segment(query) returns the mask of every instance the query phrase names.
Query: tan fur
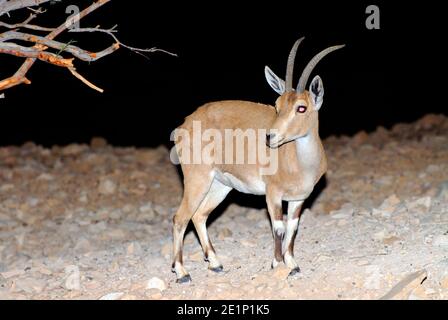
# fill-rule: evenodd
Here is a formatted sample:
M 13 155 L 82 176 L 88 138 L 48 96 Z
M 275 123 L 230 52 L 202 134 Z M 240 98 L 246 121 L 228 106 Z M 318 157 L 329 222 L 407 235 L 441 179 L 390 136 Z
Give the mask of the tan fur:
M 205 257 L 213 256 L 213 264 L 210 260 L 210 268 L 214 270 L 221 268 L 208 235 L 199 225 L 204 224 L 208 216 L 233 187 L 239 187 L 244 193 L 265 194 L 269 213 L 273 224 L 276 223 L 277 230 L 273 230 L 274 242 L 274 260 L 272 265 L 276 266 L 281 261 L 284 254 L 288 255 L 284 262 L 293 269 L 297 266 L 293 260 L 293 243 L 297 229 L 296 224 L 291 228 L 282 227 L 283 215 L 281 208 L 282 201 L 290 201 L 294 204 L 288 217 L 288 223 L 298 218 L 302 202 L 307 198 L 320 178 L 326 171 L 327 163 L 323 147 L 318 132 L 318 113 L 314 108 L 309 94 L 306 90 L 303 94 L 288 92 L 279 97 L 275 107 L 246 101 L 221 101 L 206 104 L 187 117 L 180 128 L 192 131 L 193 121 L 201 121 L 202 129 L 215 128 L 224 133 L 224 129 L 278 129 L 282 140 L 278 149 L 278 171 L 272 175 L 260 175 L 260 162 L 253 164 L 181 164 L 184 177 L 184 196 L 180 207 L 174 218 L 174 256 L 173 269 L 177 275 L 178 281 L 183 282 L 189 276 L 183 267 L 182 256 L 183 235 L 189 220 L 193 218 L 199 234 Z M 297 114 L 297 106 L 299 102 L 308 108 L 304 114 Z M 288 233 L 285 238 L 290 242 L 284 245 L 286 252 L 282 252 L 282 242 L 286 229 Z M 176 141 L 177 148 L 183 141 Z M 269 147 L 263 144 L 266 151 L 270 151 Z

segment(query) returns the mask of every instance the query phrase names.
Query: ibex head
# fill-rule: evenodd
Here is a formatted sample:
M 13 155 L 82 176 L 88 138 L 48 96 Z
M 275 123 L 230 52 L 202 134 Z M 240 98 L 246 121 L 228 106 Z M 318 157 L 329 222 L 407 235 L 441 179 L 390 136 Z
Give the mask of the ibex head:
M 323 101 L 324 90 L 322 81 L 319 76 L 315 76 L 311 82 L 308 92 L 305 88 L 308 80 L 314 68 L 321 59 L 329 53 L 345 46 L 343 45 L 333 46 L 326 49 L 315 55 L 307 65 L 303 71 L 295 91 L 292 87 L 294 62 L 297 50 L 304 37 L 296 41 L 290 52 L 288 59 L 285 81 L 275 75 L 269 67 L 265 66 L 265 73 L 266 79 L 269 84 L 280 96 L 276 101 L 275 107 L 277 113 L 277 117 L 271 127 L 272 133 L 268 134 L 266 142 L 268 146 L 275 148 L 285 143 L 307 135 L 312 127 L 317 126 L 318 120 L 318 111 L 322 105 Z

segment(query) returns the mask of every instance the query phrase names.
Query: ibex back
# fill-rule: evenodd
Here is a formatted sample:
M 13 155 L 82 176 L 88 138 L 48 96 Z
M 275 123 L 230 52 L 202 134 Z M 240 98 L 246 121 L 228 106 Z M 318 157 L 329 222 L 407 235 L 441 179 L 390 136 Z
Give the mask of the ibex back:
M 291 276 L 301 270 L 294 259 L 293 249 L 302 204 L 312 191 L 315 185 L 326 171 L 327 165 L 325 154 L 318 132 L 318 112 L 322 105 L 324 92 L 322 81 L 319 76 L 314 77 L 308 91 L 304 89 L 315 65 L 327 54 L 344 46 L 343 45 L 327 48 L 315 56 L 305 68 L 295 91 L 292 87 L 294 61 L 297 49 L 303 38 L 300 38 L 294 45 L 289 55 L 285 82 L 265 66 L 265 75 L 269 84 L 280 96 L 277 100 L 274 107 L 246 101 L 223 101 L 206 104 L 187 117 L 185 121 L 177 130 L 192 133 L 196 122 L 200 123 L 202 129 L 213 129 L 225 135 L 225 130 L 238 129 L 236 136 L 244 134 L 244 130 L 265 130 L 264 142 L 254 148 L 247 145 L 243 146 L 244 150 L 230 150 L 249 155 L 255 155 L 256 161 L 241 163 L 223 163 L 218 157 L 227 152 L 226 148 L 235 148 L 233 143 L 230 147 L 223 143 L 219 145 L 225 149 L 220 153 L 214 150 L 205 161 L 193 163 L 186 161 L 181 161 L 184 178 L 184 194 L 179 208 L 173 219 L 174 257 L 172 268 L 177 276 L 177 282 L 187 282 L 192 280 L 183 265 L 182 249 L 184 233 L 191 218 L 197 231 L 206 260 L 209 264 L 209 269 L 218 272 L 224 268 L 218 259 L 207 232 L 206 223 L 208 216 L 225 198 L 232 189 L 251 194 L 266 195 L 267 208 L 271 219 L 274 241 L 274 257 L 271 266 L 275 267 L 283 261 L 291 270 Z M 260 151 L 277 152 L 276 170 L 268 174 L 262 172 L 266 165 L 259 157 Z M 191 140 L 176 137 L 176 148 L 179 155 L 193 149 Z M 286 224 L 283 219 L 282 201 L 288 201 L 287 219 Z

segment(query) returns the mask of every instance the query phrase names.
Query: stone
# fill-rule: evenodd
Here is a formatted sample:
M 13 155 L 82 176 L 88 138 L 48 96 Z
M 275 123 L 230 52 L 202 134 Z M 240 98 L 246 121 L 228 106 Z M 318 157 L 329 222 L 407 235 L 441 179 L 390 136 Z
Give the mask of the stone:
M 445 181 L 439 185 L 437 194 L 437 198 L 448 201 L 448 181 Z
M 218 234 L 218 238 L 219 240 L 223 240 L 227 238 L 229 238 L 231 237 L 233 233 L 232 232 L 229 228 L 225 227 L 223 228 L 222 228 L 220 232 Z
M 142 249 L 139 243 L 137 242 L 133 242 L 129 244 L 127 248 L 127 254 L 130 255 L 140 255 L 142 253 Z
M 368 140 L 369 136 L 366 131 L 362 130 L 355 134 L 352 139 L 352 145 L 354 146 L 358 146 L 364 143 Z
M 125 294 L 122 292 L 113 292 L 102 296 L 102 297 L 99 298 L 99 300 L 118 300 Z
M 245 247 L 253 248 L 256 247 L 256 243 L 255 242 L 251 240 L 246 240 L 244 239 L 239 242 Z
M 436 173 L 440 171 L 441 169 L 441 167 L 439 165 L 431 164 L 430 165 L 426 167 L 425 171 L 432 174 L 432 173 Z
M 14 269 L 9 271 L 1 272 L 0 274 L 3 278 L 7 279 L 22 275 L 23 273 L 24 275 L 25 271 L 21 269 Z
M 318 264 L 323 263 L 329 261 L 333 260 L 332 259 L 330 256 L 324 255 L 320 255 L 318 256 L 313 260 L 313 264 Z
M 108 143 L 107 144 L 107 140 L 101 137 L 93 137 L 90 142 L 90 147 L 94 149 L 97 149 L 106 147 Z
M 382 204 L 377 208 L 373 208 L 372 213 L 373 216 L 378 216 L 385 217 L 387 218 L 391 216 L 393 212 L 397 210 L 397 206 L 401 203 L 401 200 L 394 194 L 384 200 Z
M 431 197 L 427 196 L 426 197 L 422 197 L 411 201 L 407 201 L 406 203 L 406 207 L 411 211 L 426 213 L 428 212 L 431 206 Z
M 444 234 L 442 235 L 438 235 L 434 237 L 432 242 L 433 246 L 444 247 L 448 247 L 448 234 Z
M 366 272 L 368 275 L 365 279 L 363 286 L 365 289 L 372 290 L 376 290 L 380 289 L 382 275 L 381 277 L 380 268 L 378 265 L 369 265 L 367 266 L 366 267 Z
M 421 129 L 428 130 L 434 127 L 439 126 L 442 122 L 443 124 L 444 119 L 443 115 L 429 114 L 427 114 L 422 118 L 417 121 L 416 126 L 417 129 Z
M 350 203 L 346 203 L 342 205 L 342 206 L 339 210 L 331 211 L 330 213 L 330 217 L 334 219 L 345 219 L 351 217 L 354 213 L 354 208 L 352 204 Z
M 32 278 L 20 278 L 22 279 L 17 279 L 15 282 L 15 291 L 16 289 L 18 293 L 20 291 L 24 291 L 27 293 L 32 294 L 36 294 L 41 293 L 44 289 L 46 285 L 46 281 Z
M 387 230 L 383 229 L 384 230 L 381 230 L 373 234 L 373 238 L 376 240 L 381 241 L 386 238 L 388 237 L 388 233 Z
M 146 285 L 146 289 L 158 289 L 159 291 L 163 291 L 167 289 L 167 285 L 166 285 L 165 281 L 157 277 L 151 277 L 153 278 L 149 279 Z
M 64 156 L 76 156 L 85 151 L 86 149 L 87 151 L 87 146 L 85 145 L 73 144 L 69 144 L 71 145 L 66 146 L 61 149 L 61 154 Z
M 77 242 L 74 248 L 75 251 L 81 253 L 86 253 L 91 251 L 93 249 L 89 240 L 83 237 L 81 237 Z
M 16 218 L 21 221 L 27 224 L 28 225 L 34 225 L 40 218 L 36 214 L 28 213 L 30 212 L 25 212 L 21 210 L 17 210 L 16 214 Z
M 121 229 L 115 228 L 117 229 L 106 230 L 108 231 L 103 232 L 103 239 L 108 240 L 121 240 L 126 238 L 127 236 L 125 231 Z
M 112 180 L 108 178 L 104 178 L 100 180 L 98 187 L 98 191 L 100 194 L 107 195 L 114 195 L 117 190 L 117 184 Z
M 80 271 L 78 266 L 74 265 L 69 265 L 65 267 L 66 280 L 65 278 L 65 288 L 68 290 L 80 290 L 81 286 L 80 285 Z
M 387 237 L 386 237 L 382 239 L 382 242 L 387 245 L 391 245 L 400 240 L 400 238 L 396 236 L 392 235 Z

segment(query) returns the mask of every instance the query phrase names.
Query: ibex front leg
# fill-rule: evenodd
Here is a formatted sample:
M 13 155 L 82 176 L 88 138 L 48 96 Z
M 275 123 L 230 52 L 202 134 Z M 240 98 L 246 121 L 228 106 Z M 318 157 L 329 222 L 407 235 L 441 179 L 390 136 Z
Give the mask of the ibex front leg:
M 270 267 L 275 268 L 283 260 L 282 249 L 282 241 L 285 234 L 285 225 L 283 221 L 282 204 L 281 196 L 274 191 L 268 189 L 266 196 L 267 205 L 272 225 L 272 229 L 274 241 L 274 258 Z
M 287 223 L 286 232 L 283 244 L 284 260 L 287 267 L 291 269 L 290 276 L 300 272 L 300 268 L 294 259 L 294 243 L 298 228 L 299 217 L 303 201 L 289 201 L 288 204 L 288 208 Z

